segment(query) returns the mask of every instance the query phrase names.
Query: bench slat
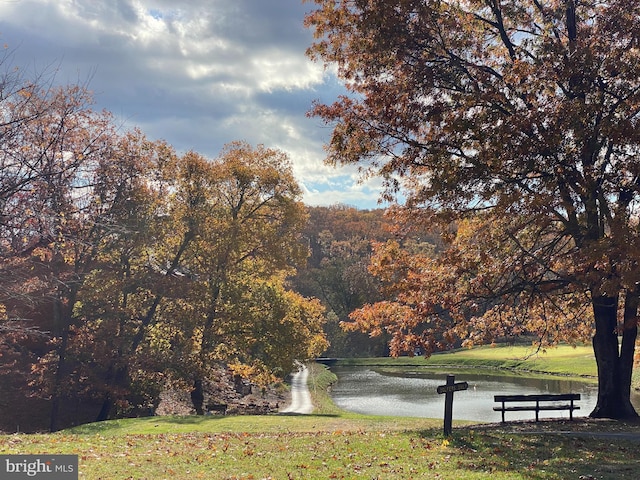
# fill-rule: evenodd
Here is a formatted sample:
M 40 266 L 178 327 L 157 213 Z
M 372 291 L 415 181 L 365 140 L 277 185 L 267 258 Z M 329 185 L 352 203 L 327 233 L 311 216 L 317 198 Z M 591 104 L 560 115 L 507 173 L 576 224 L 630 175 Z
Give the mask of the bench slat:
M 538 395 L 494 395 L 494 401 L 499 402 L 511 402 L 534 401 L 553 401 L 580 400 L 580 394 L 542 394 Z
M 493 411 L 533 411 L 540 410 L 538 411 L 547 410 L 577 410 L 581 408 L 579 406 L 565 405 L 552 405 L 548 406 L 525 406 L 499 407 L 493 407 Z

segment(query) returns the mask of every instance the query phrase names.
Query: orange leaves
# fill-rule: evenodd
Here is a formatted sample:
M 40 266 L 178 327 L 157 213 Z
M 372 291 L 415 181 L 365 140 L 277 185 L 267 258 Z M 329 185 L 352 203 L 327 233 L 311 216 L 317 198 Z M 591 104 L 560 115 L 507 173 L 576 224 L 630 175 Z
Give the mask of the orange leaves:
M 334 126 L 329 148 L 330 163 L 356 163 L 369 174 L 378 174 L 386 180 L 385 198 L 395 198 L 400 191 L 415 214 L 428 209 L 446 221 L 459 220 L 476 211 L 495 210 L 493 218 L 521 216 L 524 222 L 547 226 L 545 236 L 555 229 L 556 242 L 574 242 L 566 249 L 585 248 L 576 258 L 553 259 L 546 271 L 573 270 L 590 289 L 634 288 L 640 273 L 625 257 L 634 256 L 638 191 L 629 187 L 629 180 L 637 177 L 640 136 L 633 114 L 640 108 L 640 66 L 638 49 L 634 47 L 640 27 L 637 2 L 621 0 L 604 4 L 582 2 L 569 11 L 562 2 L 552 2 L 543 8 L 525 8 L 520 3 L 495 5 L 489 8 L 482 2 L 450 3 L 424 2 L 366 3 L 316 1 L 318 8 L 307 16 L 306 25 L 316 29 L 318 41 L 310 49 L 312 56 L 339 67 L 339 73 L 355 96 L 344 97 L 331 105 L 316 105 L 312 112 Z M 490 272 L 476 277 L 476 292 L 493 289 Z M 597 259 L 590 245 L 606 238 L 606 256 Z M 380 257 L 377 272 L 385 279 L 385 257 Z M 530 276 L 537 267 L 530 261 L 523 275 Z M 499 242 L 504 240 L 495 235 L 484 238 Z
M 384 282 L 389 300 L 365 306 L 351 314 L 351 322 L 343 324 L 344 328 L 366 332 L 375 335 L 389 334 L 392 354 L 430 353 L 450 346 L 461 340 L 468 346 L 490 342 L 497 338 L 509 338 L 524 335 L 534 335 L 541 344 L 554 344 L 560 341 L 576 342 L 586 340 L 592 333 L 588 299 L 581 290 L 574 291 L 563 267 L 573 251 L 571 242 L 558 242 L 549 224 L 535 225 L 516 217 L 496 218 L 490 214 L 459 222 L 447 248 L 438 255 L 413 251 L 410 245 L 394 241 L 376 244 L 370 270 Z M 547 265 L 558 266 L 552 270 Z
M 369 333 L 372 336 L 379 336 L 385 331 L 396 328 L 400 325 L 411 323 L 409 319 L 412 318 L 412 312 L 410 308 L 394 302 L 379 302 L 372 305 L 366 305 L 355 311 L 350 316 L 351 322 L 342 322 L 343 327 L 349 330 L 358 330 Z

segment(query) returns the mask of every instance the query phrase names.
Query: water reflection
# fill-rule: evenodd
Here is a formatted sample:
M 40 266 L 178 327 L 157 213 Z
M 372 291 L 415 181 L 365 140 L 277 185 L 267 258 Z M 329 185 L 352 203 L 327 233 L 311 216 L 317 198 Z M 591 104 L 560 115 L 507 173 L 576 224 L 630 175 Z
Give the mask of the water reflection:
M 437 394 L 436 388 L 445 383 L 447 373 L 456 373 L 456 381 L 467 381 L 470 389 L 454 393 L 453 417 L 457 420 L 487 421 L 489 422 L 500 421 L 500 412 L 493 412 L 494 401 L 493 396 L 499 394 L 581 393 L 581 399 L 578 403 L 581 409 L 574 412 L 574 416 L 587 416 L 595 406 L 597 398 L 597 386 L 575 381 L 552 378 L 535 378 L 519 376 L 499 376 L 488 373 L 459 373 L 448 371 L 422 371 L 408 370 L 398 373 L 385 373 L 365 367 L 335 367 L 331 369 L 338 377 L 338 381 L 332 389 L 332 397 L 337 406 L 343 409 L 364 414 L 439 418 L 443 417 L 444 395 Z M 507 420 L 526 419 L 536 418 L 534 412 L 507 412 Z M 569 417 L 569 411 L 544 411 L 544 417 Z

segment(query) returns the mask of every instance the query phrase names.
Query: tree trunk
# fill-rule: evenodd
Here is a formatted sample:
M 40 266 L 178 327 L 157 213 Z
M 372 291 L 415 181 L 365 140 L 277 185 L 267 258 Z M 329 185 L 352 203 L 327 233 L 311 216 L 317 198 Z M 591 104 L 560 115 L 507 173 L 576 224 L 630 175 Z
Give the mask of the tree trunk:
M 121 366 L 115 367 L 115 373 L 111 373 L 107 375 L 107 383 L 109 391 L 105 394 L 102 406 L 95 421 L 97 422 L 107 420 L 110 418 L 111 412 L 115 404 L 112 393 L 114 389 L 121 387 L 128 390 L 129 376 L 128 368 L 125 364 Z M 114 372 L 112 368 L 110 372 Z
M 59 422 L 61 403 L 63 394 L 61 392 L 64 379 L 67 373 L 67 351 L 69 336 L 69 329 L 70 321 L 65 314 L 65 310 L 60 300 L 56 299 L 53 304 L 54 334 L 60 335 L 60 343 L 57 350 L 58 356 L 57 368 L 53 379 L 52 394 L 49 429 L 51 433 L 59 430 Z
M 633 346 L 630 350 L 628 345 L 629 341 L 635 342 L 635 329 L 623 330 L 623 350 L 620 354 L 618 343 L 617 316 L 618 298 L 604 295 L 594 297 L 593 304 L 596 332 L 593 338 L 593 346 L 596 359 L 598 375 L 598 394 L 597 403 L 590 416 L 594 418 L 602 418 L 623 419 L 636 418 L 637 414 L 630 401 L 630 373 L 633 366 Z
M 625 407 L 629 414 L 630 419 L 638 416 L 630 401 L 632 377 L 635 357 L 635 347 L 637 336 L 637 327 L 639 299 L 639 293 L 640 287 L 637 286 L 635 291 L 631 292 L 627 292 L 625 299 L 622 333 L 622 340 L 619 363 L 621 384 L 621 391 L 623 400 L 629 404 Z
M 204 398 L 203 381 L 200 379 L 195 379 L 193 388 L 191 392 L 191 399 L 195 410 L 197 415 L 204 415 Z
M 203 376 L 202 372 L 206 372 L 205 365 L 209 364 L 208 353 L 213 349 L 213 326 L 217 317 L 217 310 L 218 300 L 220 296 L 222 282 L 217 279 L 209 283 L 210 294 L 211 296 L 209 311 L 205 320 L 200 348 L 200 372 L 194 381 L 193 388 L 191 392 L 191 400 L 197 415 L 204 415 L 204 401 Z
M 98 422 L 108 420 L 111 411 L 113 406 L 113 402 L 110 394 L 106 394 L 103 403 L 95 421 Z

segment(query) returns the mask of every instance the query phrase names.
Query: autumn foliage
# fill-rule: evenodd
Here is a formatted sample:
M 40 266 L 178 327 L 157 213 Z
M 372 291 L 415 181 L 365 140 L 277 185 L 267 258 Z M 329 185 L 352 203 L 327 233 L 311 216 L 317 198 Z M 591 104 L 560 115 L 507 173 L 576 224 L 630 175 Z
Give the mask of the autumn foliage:
M 295 360 L 314 357 L 325 350 L 324 309 L 317 300 L 296 295 L 288 286 L 287 279 L 307 255 L 299 236 L 307 218 L 287 155 L 277 150 L 236 142 L 228 144 L 215 160 L 191 151 L 179 156 L 167 142 L 148 140 L 141 131 L 117 129 L 111 114 L 92 110 L 92 95 L 82 86 L 47 88 L 7 76 L 1 101 L 0 184 L 0 349 L 2 390 L 8 394 L 45 400 L 51 431 L 69 423 L 69 414 L 87 419 L 86 408 L 94 408 L 93 418 L 104 419 L 117 415 L 152 412 L 163 389 L 171 387 L 194 392 L 224 367 L 264 385 L 291 372 Z M 195 410 L 202 414 L 204 406 L 196 393 L 193 397 Z
M 317 37 L 308 54 L 336 68 L 350 93 L 330 105 L 317 104 L 311 111 L 333 127 L 327 158 L 332 164 L 358 163 L 366 173 L 384 178 L 386 199 L 405 198 L 403 217 L 417 223 L 429 223 L 451 233 L 451 248 L 436 260 L 406 254 L 392 244 L 380 247 L 375 271 L 386 277 L 393 272 L 394 302 L 368 307 L 355 315 L 356 327 L 393 332 L 396 354 L 421 346 L 428 352 L 449 345 L 458 335 L 475 342 L 529 331 L 542 342 L 575 341 L 592 335 L 599 376 L 599 399 L 593 417 L 636 417 L 629 398 L 637 325 L 639 266 L 638 202 L 640 198 L 640 116 L 640 7 L 637 1 L 483 0 L 456 1 L 426 0 L 333 1 L 315 0 L 316 8 L 305 20 Z

